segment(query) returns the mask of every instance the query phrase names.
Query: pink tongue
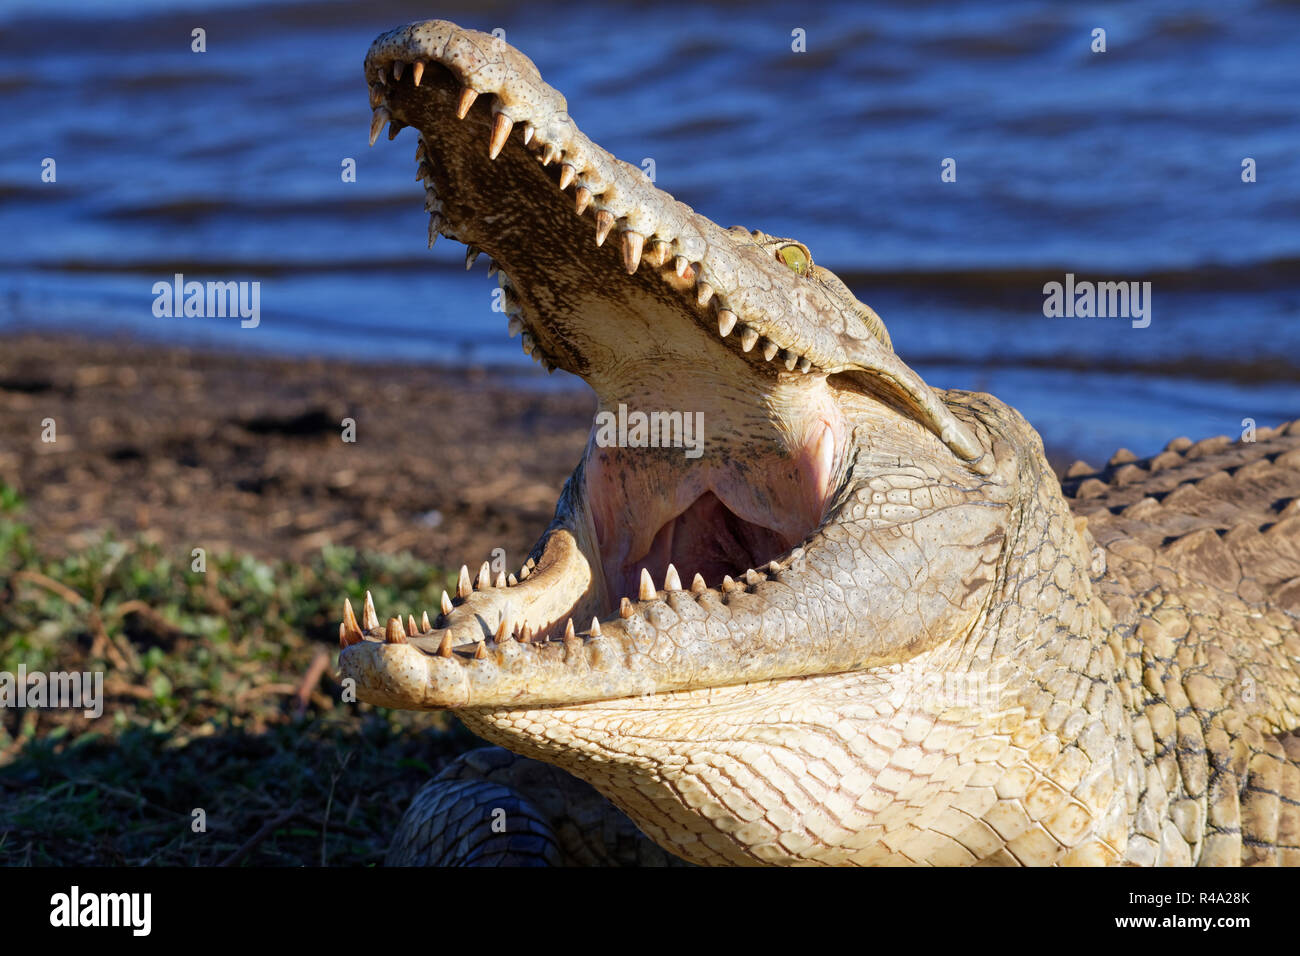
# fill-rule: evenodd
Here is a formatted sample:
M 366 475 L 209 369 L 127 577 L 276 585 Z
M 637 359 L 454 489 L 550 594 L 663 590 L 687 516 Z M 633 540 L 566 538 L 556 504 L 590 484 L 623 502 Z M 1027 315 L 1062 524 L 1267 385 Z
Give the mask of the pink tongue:
M 681 515 L 661 528 L 646 554 L 620 576 L 621 594 L 634 595 L 638 587 L 641 566 L 649 570 L 656 587 L 661 587 L 668 564 L 675 565 L 684 586 L 689 587 L 695 573 L 701 574 L 709 586 L 717 587 L 725 574 L 739 576 L 744 570 L 767 563 L 798 543 L 798 539 L 791 541 L 771 529 L 745 522 L 729 511 L 713 492 L 702 496 Z

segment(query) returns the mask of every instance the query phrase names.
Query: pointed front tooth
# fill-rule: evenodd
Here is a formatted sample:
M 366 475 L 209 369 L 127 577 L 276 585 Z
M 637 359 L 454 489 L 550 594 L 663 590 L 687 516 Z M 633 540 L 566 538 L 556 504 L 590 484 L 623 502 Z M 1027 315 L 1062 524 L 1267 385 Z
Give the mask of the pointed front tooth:
M 792 352 L 787 351 L 784 353 L 785 357 L 784 362 L 785 366 L 788 371 L 793 371 L 797 365 L 800 357 L 796 354 Z
M 639 585 L 639 600 L 654 600 L 656 593 L 653 582 L 647 569 L 642 568 Z
M 485 641 L 480 640 L 477 644 L 474 654 L 474 659 L 479 660 L 485 659 L 487 656 Z
M 630 274 L 634 274 L 639 266 L 643 249 L 644 237 L 640 234 L 631 230 L 627 230 L 622 233 L 623 239 L 623 260 L 626 271 Z
M 682 587 L 679 575 L 674 565 L 671 562 L 668 566 L 665 576 L 664 591 L 674 590 L 681 590 Z
M 576 175 L 576 173 L 573 166 L 566 163 L 561 166 L 559 181 L 559 188 L 563 190 L 567 189 L 572 183 Z
M 469 245 L 466 250 L 465 261 L 465 267 L 467 271 L 471 270 L 480 253 L 479 249 L 473 245 Z
M 425 67 L 425 62 L 417 60 L 412 63 L 412 80 L 415 87 L 419 88 Z
M 432 213 L 429 220 L 427 245 L 429 249 L 432 249 L 438 237 L 441 220 L 441 216 L 437 213 Z
M 494 260 L 489 259 L 487 274 L 490 277 L 496 276 L 500 271 L 500 265 Z
M 494 587 L 501 588 L 507 587 L 507 580 L 504 572 L 499 572 L 493 582 Z
M 579 187 L 575 193 L 575 211 L 578 216 L 582 215 L 588 207 L 592 201 L 593 197 L 592 193 L 585 187 Z
M 684 276 L 690 264 L 688 259 L 683 256 L 679 255 L 674 257 L 674 266 L 675 274 L 680 278 Z
M 343 621 L 339 623 L 339 646 L 341 650 L 350 646 L 350 642 L 348 638 L 348 634 L 346 626 Z
M 736 589 L 737 585 L 733 578 L 729 575 L 724 575 L 722 586 L 723 591 L 730 591 Z
M 692 593 L 698 595 L 703 594 L 707 589 L 707 585 L 701 574 L 697 572 L 692 580 L 691 589 Z
M 619 612 L 621 618 L 626 619 L 630 618 L 634 614 L 634 609 L 630 600 L 625 596 L 620 599 Z
M 378 84 L 371 84 L 369 87 L 369 104 L 372 110 L 384 103 L 384 88 Z
M 737 317 L 735 313 L 729 310 L 724 309 L 718 311 L 717 318 L 719 334 L 723 337 L 727 336 L 735 326 L 737 321 Z
M 519 579 L 523 580 L 527 578 L 531 572 L 531 567 L 527 564 L 521 568 L 519 575 Z
M 511 314 L 508 318 L 508 337 L 512 338 L 521 333 L 524 329 L 523 321 L 518 314 Z
M 445 658 L 451 658 L 453 651 L 453 645 L 451 633 L 447 631 L 444 635 L 439 645 L 438 651 L 438 655 Z
M 593 617 L 591 624 L 589 633 L 592 638 L 597 638 L 602 636 L 599 620 L 595 617 Z
M 763 347 L 763 354 L 766 361 L 771 361 L 779 351 L 779 347 L 773 341 L 767 340 Z
M 517 640 L 521 643 L 531 643 L 533 639 L 533 635 L 531 629 L 525 624 L 520 627 Z
M 350 632 L 356 632 L 359 634 L 361 629 L 358 625 L 354 612 L 349 599 L 345 598 L 344 615 L 344 624 Z
M 421 633 L 426 633 L 431 631 L 432 629 L 429 617 L 427 611 L 423 611 L 421 619 Z
M 464 119 L 479 94 L 477 90 L 466 86 L 461 92 L 459 98 L 456 112 L 459 119 Z
M 521 346 L 523 351 L 530 356 L 536 351 L 536 342 L 534 337 L 530 332 L 524 331 L 521 336 Z
M 763 582 L 765 579 L 761 573 L 753 569 L 749 569 L 744 573 L 745 580 L 748 585 L 753 586 Z
M 391 120 L 388 131 L 388 137 L 389 141 L 394 140 L 398 133 L 405 128 L 405 124 L 395 120 Z
M 596 215 L 596 233 L 595 240 L 598 247 L 602 245 L 615 222 L 613 215 L 606 210 L 599 210 Z
M 519 582 L 515 575 L 512 573 L 507 576 L 507 587 L 512 587 L 514 586 Z
M 479 572 L 476 585 L 478 589 L 482 590 L 491 586 L 491 571 L 489 562 L 484 561 L 481 566 Z
M 757 343 L 760 337 L 756 330 L 745 326 L 741 333 L 741 339 L 742 349 L 745 353 L 751 351 Z
M 541 164 L 545 167 L 560 160 L 562 153 L 560 149 L 554 144 L 547 144 L 544 149 L 541 156 Z
M 459 574 L 457 586 L 457 596 L 463 599 L 469 597 L 472 593 L 472 588 L 471 581 L 468 569 L 466 565 L 462 565 Z
M 524 145 L 528 145 L 531 141 L 535 133 L 535 127 L 530 123 L 525 123 L 522 134 L 522 140 Z
M 363 613 L 362 622 L 366 631 L 379 627 L 379 621 L 371 593 L 367 590 L 363 608 Z
M 499 644 L 503 643 L 511 639 L 511 629 L 509 620 L 507 616 L 503 615 L 494 636 L 494 640 Z
M 697 303 L 700 307 L 705 305 L 713 298 L 714 291 L 712 287 L 709 283 L 701 281 L 697 286 Z
M 798 366 L 800 371 L 805 374 L 809 372 L 812 366 L 811 361 L 806 357 L 799 358 Z
M 442 593 L 440 605 L 441 611 L 444 615 L 450 614 L 453 610 L 454 606 L 446 590 L 445 589 Z
M 494 160 L 500 153 L 506 142 L 513 127 L 513 120 L 503 113 L 497 113 L 489 144 L 489 158 Z
M 408 613 L 408 616 L 406 624 L 406 635 L 409 637 L 415 636 L 420 633 L 413 615 Z
M 385 632 L 385 641 L 389 644 L 402 644 L 407 643 L 407 637 L 400 619 L 394 617 L 388 620 Z
M 576 636 L 575 630 L 572 619 L 570 617 L 566 622 L 565 630 L 563 636 L 565 641 L 568 641 L 572 639 Z
M 405 64 L 403 60 L 395 60 L 392 65 L 392 71 L 394 80 L 400 80 L 404 70 Z
M 384 126 L 391 118 L 390 114 L 386 108 L 381 106 L 374 111 L 369 133 L 369 145 L 373 146 Z

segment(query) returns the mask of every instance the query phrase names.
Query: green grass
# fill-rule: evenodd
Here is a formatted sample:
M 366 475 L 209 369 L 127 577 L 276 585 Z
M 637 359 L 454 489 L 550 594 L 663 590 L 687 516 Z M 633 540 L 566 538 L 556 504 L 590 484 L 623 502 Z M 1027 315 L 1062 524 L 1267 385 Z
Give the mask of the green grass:
M 93 721 L 75 709 L 0 708 L 0 865 L 183 865 L 364 865 L 380 862 L 398 820 L 412 795 L 447 758 L 475 744 L 475 739 L 445 716 L 410 714 L 341 701 L 342 689 L 336 680 L 338 623 L 345 594 L 357 605 L 368 587 L 383 610 L 435 608 L 449 575 L 416 560 L 328 546 L 303 563 L 266 563 L 244 555 L 206 554 L 206 571 L 194 571 L 190 552 L 174 553 L 145 542 L 103 538 L 74 556 L 44 556 L 35 545 L 18 496 L 0 482 L 0 670 L 103 672 L 104 714 Z M 303 686 L 314 665 L 326 664 L 319 679 Z M 195 828 L 196 810 L 202 810 L 206 830 Z

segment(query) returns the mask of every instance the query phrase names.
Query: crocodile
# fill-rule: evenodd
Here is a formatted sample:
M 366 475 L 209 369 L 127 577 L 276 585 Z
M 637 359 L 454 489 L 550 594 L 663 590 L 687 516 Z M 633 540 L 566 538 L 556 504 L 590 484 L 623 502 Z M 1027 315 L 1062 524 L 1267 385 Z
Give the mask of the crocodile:
M 415 798 L 395 836 L 390 863 L 686 863 L 706 865 L 1296 865 L 1300 852 L 1300 422 L 1196 442 L 1181 438 L 1150 459 L 1121 451 L 1101 470 L 1079 463 L 1058 481 L 1039 436 L 1018 412 L 989 394 L 932 388 L 895 353 L 883 321 L 798 241 L 714 224 L 587 139 L 530 59 L 497 37 L 430 20 L 380 35 L 363 62 L 373 110 L 370 138 L 414 127 L 431 244 L 442 234 L 490 256 L 510 330 L 536 362 L 582 377 L 598 398 L 594 430 L 544 532 L 518 570 L 465 566 L 433 615 L 380 618 L 367 592 L 361 617 L 344 601 L 339 672 L 361 700 L 396 709 L 449 710 L 491 746 L 461 756 Z M 691 414 L 704 423 L 701 453 L 691 456 L 674 429 Z

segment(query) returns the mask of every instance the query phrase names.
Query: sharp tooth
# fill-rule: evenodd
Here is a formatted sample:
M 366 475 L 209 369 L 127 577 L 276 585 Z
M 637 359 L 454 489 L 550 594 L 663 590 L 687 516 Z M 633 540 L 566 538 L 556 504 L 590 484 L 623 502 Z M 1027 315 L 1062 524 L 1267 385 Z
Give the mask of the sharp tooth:
M 408 637 L 414 636 L 420 633 L 413 615 L 408 613 L 408 618 L 406 624 L 406 633 Z
M 432 629 L 429 617 L 427 611 L 423 611 L 421 621 L 421 633 L 426 633 L 431 631 Z
M 567 620 L 563 637 L 566 642 L 572 640 L 576 635 L 574 626 L 571 618 Z
M 718 311 L 717 316 L 719 334 L 724 337 L 730 333 L 736 324 L 737 320 L 735 313 L 729 310 L 724 309 Z
M 451 634 L 448 631 L 444 636 L 439 645 L 438 651 L 438 655 L 445 658 L 450 658 L 452 654 L 453 643 Z
M 402 129 L 406 128 L 404 124 L 396 120 L 392 120 L 389 125 L 388 136 L 389 141 L 394 140 L 396 136 Z
M 472 589 L 471 582 L 467 566 L 463 565 L 458 576 L 457 592 L 457 596 L 461 598 L 468 598 L 472 593 Z
M 523 580 L 527 578 L 531 572 L 531 569 L 529 565 L 525 564 L 521 569 L 519 575 L 519 579 Z
M 490 564 L 485 561 L 480 568 L 476 584 L 476 587 L 481 590 L 491 586 L 491 575 Z
M 670 253 L 670 246 L 666 241 L 659 239 L 654 239 L 651 244 L 650 249 L 646 256 L 647 261 L 648 261 L 657 268 L 661 268 L 666 262 Z
M 504 146 L 513 127 L 513 120 L 503 113 L 497 113 L 489 144 L 489 159 L 496 159 Z
M 626 271 L 630 274 L 634 274 L 639 266 L 643 249 L 644 237 L 640 234 L 631 230 L 625 230 L 623 234 L 623 259 Z
M 548 144 L 543 151 L 541 158 L 541 162 L 544 167 L 548 166 L 552 163 L 559 161 L 562 154 L 561 150 L 553 144 Z
M 346 627 L 344 623 L 340 621 L 339 628 L 339 646 L 341 650 L 347 648 L 350 644 Z
M 522 332 L 524 328 L 523 322 L 518 314 L 511 314 L 508 318 L 508 336 L 512 338 Z
M 519 581 L 513 573 L 508 575 L 507 576 L 507 586 L 514 587 Z
M 529 627 L 525 624 L 520 627 L 518 637 L 519 643 L 532 643 L 533 636 Z
M 472 245 L 468 245 L 466 250 L 465 263 L 466 271 L 471 270 L 480 253 L 479 249 Z
M 691 589 L 692 593 L 697 595 L 702 594 L 707 590 L 707 585 L 701 574 L 697 572 L 692 581 Z
M 479 660 L 485 659 L 487 655 L 485 642 L 481 640 L 477 643 L 474 655 L 474 659 Z
M 773 342 L 768 340 L 763 348 L 763 354 L 766 361 L 771 361 L 779 351 L 779 347 Z
M 522 140 L 524 145 L 528 145 L 531 141 L 535 133 L 535 127 L 530 123 L 525 123 L 522 134 Z
M 412 77 L 413 85 L 417 87 L 420 85 L 425 66 L 424 62 L 417 60 L 412 63 Z
M 596 215 L 596 233 L 595 240 L 598 247 L 602 245 L 611 229 L 615 223 L 615 220 L 611 213 L 606 210 L 599 210 Z
M 371 593 L 367 590 L 363 610 L 363 614 L 362 621 L 366 631 L 379 627 L 379 621 Z
M 745 579 L 747 584 L 753 586 L 763 582 L 765 579 L 762 574 L 752 569 L 748 569 L 745 573 Z
M 576 175 L 576 173 L 573 166 L 566 163 L 561 166 L 559 181 L 559 188 L 563 190 L 568 188 L 572 183 Z
M 709 283 L 701 281 L 697 286 L 697 305 L 704 306 L 709 302 L 715 292 Z
M 534 338 L 530 332 L 526 331 L 522 333 L 521 340 L 522 350 L 531 357 L 536 349 L 536 343 Z
M 575 211 L 577 215 L 582 215 L 588 207 L 592 201 L 593 197 L 592 193 L 585 187 L 580 186 L 575 193 Z
M 450 597 L 445 589 L 442 593 L 440 606 L 443 614 L 446 615 L 451 613 L 454 607 Z
M 746 327 L 741 330 L 741 339 L 742 349 L 745 353 L 751 351 L 759 340 L 759 334 L 752 328 Z
M 664 590 L 666 591 L 682 589 L 680 578 L 674 565 L 670 563 L 665 574 Z
M 396 618 L 390 618 L 387 623 L 385 634 L 385 641 L 389 644 L 402 644 L 407 643 L 407 637 L 400 619 Z
M 492 277 L 496 275 L 500 272 L 500 265 L 494 260 L 490 259 L 487 272 L 489 277 Z
M 506 615 L 503 614 L 495 633 L 494 640 L 499 644 L 511 639 L 511 630 L 510 623 Z
M 595 617 L 593 617 L 590 628 L 590 636 L 593 638 L 597 638 L 602 636 L 599 620 Z
M 397 60 L 393 62 L 392 67 L 393 76 L 394 80 L 400 80 L 401 77 L 404 70 L 405 65 L 404 61 Z
M 639 600 L 653 600 L 656 595 L 655 589 L 651 578 L 647 569 L 643 568 L 641 573 L 639 587 Z
M 371 84 L 369 88 L 369 104 L 373 110 L 384 102 L 384 88 L 377 84 Z
M 620 599 L 619 613 L 621 618 L 626 619 L 630 618 L 634 614 L 634 609 L 630 600 L 625 596 Z
M 507 580 L 504 572 L 498 572 L 498 573 L 494 581 L 494 586 L 498 588 L 503 588 L 507 586 Z
M 722 585 L 723 591 L 729 591 L 734 590 L 737 586 L 733 578 L 729 575 L 724 575 Z
M 381 85 L 387 85 L 387 70 L 383 67 L 379 67 L 375 75 L 375 81 Z
M 788 371 L 793 371 L 797 365 L 800 357 L 795 353 L 787 351 L 784 365 Z
M 781 571 L 781 566 L 779 562 L 775 560 L 769 562 L 767 568 L 770 575 L 775 575 Z
M 373 146 L 385 124 L 392 118 L 387 109 L 382 106 L 374 110 L 370 127 L 369 138 L 369 145 Z
M 456 112 L 459 119 L 464 119 L 479 94 L 477 90 L 466 86 L 461 92 L 459 98 Z
M 417 141 L 417 147 L 415 153 L 414 161 L 418 164 L 428 159 L 428 156 L 425 142 L 421 136 Z
M 350 632 L 355 632 L 359 635 L 361 630 L 358 624 L 349 599 L 345 598 L 344 615 L 344 623 Z
M 799 358 L 798 366 L 800 371 L 805 374 L 809 372 L 812 366 L 811 361 L 806 357 Z
M 438 237 L 441 219 L 440 215 L 436 213 L 432 213 L 429 220 L 427 244 L 429 249 L 432 249 Z
M 679 278 L 684 276 L 690 264 L 688 259 L 683 256 L 679 255 L 674 257 L 674 269 L 676 274 Z

